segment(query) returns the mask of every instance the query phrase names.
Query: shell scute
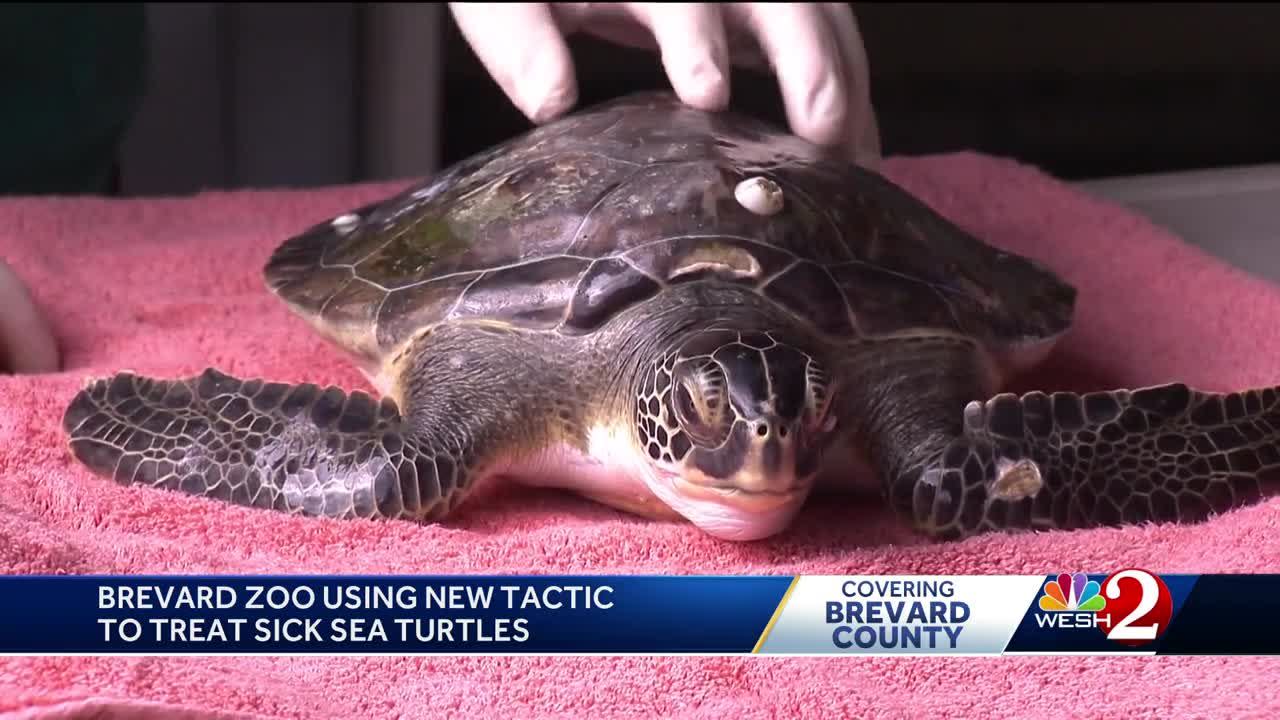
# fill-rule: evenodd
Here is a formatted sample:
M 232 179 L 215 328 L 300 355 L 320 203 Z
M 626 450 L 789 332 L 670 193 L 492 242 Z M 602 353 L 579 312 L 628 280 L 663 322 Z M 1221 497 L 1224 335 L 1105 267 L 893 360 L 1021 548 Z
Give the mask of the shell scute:
M 628 306 L 642 301 L 658 293 L 663 285 L 620 258 L 607 258 L 598 261 L 586 272 L 574 297 L 564 326 L 572 332 L 583 332 L 597 329 L 613 316 L 618 306 Z
M 844 293 L 859 332 L 871 336 L 895 333 L 903 329 L 902 317 L 905 313 L 911 320 L 913 326 L 962 333 L 966 330 L 958 320 L 955 306 L 963 298 L 945 297 L 942 290 L 922 280 L 892 272 L 880 266 L 855 262 L 830 267 L 829 272 Z
M 327 322 L 321 329 L 342 345 L 349 347 L 360 356 L 373 360 L 380 354 L 375 332 L 377 312 L 387 294 L 383 289 L 355 277 L 351 277 L 333 292 L 324 311 Z
M 384 241 L 379 249 L 367 255 L 353 265 L 354 276 L 367 282 L 390 291 L 422 282 L 427 272 L 445 274 L 456 272 L 471 249 L 471 244 L 447 223 L 429 218 L 424 218 L 400 230 Z
M 407 287 L 387 293 L 377 310 L 375 330 L 378 345 L 385 350 L 395 346 L 420 329 L 439 321 L 459 299 L 470 283 L 476 279 L 478 273 L 451 275 Z
M 501 318 L 528 328 L 549 329 L 558 326 L 563 319 L 582 274 L 590 262 L 581 258 L 553 257 L 546 259 L 483 272 L 464 290 L 458 303 L 443 319 L 458 317 L 478 317 Z
M 815 263 L 800 261 L 779 275 L 766 285 L 763 290 L 767 297 L 785 306 L 794 308 L 801 314 L 810 319 L 825 333 L 842 336 L 851 336 L 858 332 L 847 309 L 847 302 L 839 286 L 825 268 Z

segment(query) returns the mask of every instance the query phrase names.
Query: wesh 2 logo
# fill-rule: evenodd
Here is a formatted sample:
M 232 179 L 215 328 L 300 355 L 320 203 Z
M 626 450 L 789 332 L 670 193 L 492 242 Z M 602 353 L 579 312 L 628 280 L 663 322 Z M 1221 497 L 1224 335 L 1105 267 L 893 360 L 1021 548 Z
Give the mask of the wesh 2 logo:
M 1095 628 L 1105 633 L 1106 638 L 1126 646 L 1139 646 L 1152 642 L 1166 631 L 1172 615 L 1172 595 L 1165 583 L 1156 575 L 1145 570 L 1130 568 L 1111 574 L 1100 584 L 1083 573 L 1061 574 L 1046 583 L 1037 603 L 1041 611 L 1034 615 L 1040 628 L 1066 629 Z

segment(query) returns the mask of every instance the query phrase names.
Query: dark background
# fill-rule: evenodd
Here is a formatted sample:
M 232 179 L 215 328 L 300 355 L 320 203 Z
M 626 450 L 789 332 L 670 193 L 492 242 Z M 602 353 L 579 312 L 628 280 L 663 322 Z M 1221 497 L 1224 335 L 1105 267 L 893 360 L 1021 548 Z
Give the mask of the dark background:
M 1017 158 L 1067 180 L 1275 161 L 1280 154 L 1280 5 L 1225 3 L 855 3 L 854 7 L 870 61 L 872 94 L 887 155 L 917 155 L 968 149 Z M 446 35 L 442 160 L 451 162 L 530 127 L 476 60 L 450 18 Z M 576 35 L 570 41 L 577 67 L 582 104 L 634 90 L 670 87 L 655 55 Z M 733 105 L 783 123 L 781 99 L 773 77 L 737 70 L 732 77 Z

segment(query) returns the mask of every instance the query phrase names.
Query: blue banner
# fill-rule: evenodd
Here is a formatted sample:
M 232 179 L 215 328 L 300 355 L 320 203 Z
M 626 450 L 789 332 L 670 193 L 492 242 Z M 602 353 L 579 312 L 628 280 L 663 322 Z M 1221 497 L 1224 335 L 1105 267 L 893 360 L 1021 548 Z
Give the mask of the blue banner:
M 694 577 L 330 576 L 176 577 L 172 576 L 84 577 L 0 577 L 0 653 L 488 653 L 750 653 L 792 582 L 792 577 Z
M 67 654 L 702 654 L 885 655 L 916 654 L 990 655 L 1032 653 L 1275 654 L 1280 651 L 1280 575 L 1158 575 L 1136 567 L 1104 574 L 1068 573 L 1026 576 L 0 576 L 0 654 L 50 655 Z

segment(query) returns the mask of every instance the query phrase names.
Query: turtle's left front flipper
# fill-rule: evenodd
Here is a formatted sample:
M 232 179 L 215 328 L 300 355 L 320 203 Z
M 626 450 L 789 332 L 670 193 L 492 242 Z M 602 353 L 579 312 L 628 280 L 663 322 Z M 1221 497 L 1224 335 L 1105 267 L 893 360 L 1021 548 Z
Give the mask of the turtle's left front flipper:
M 921 529 L 942 537 L 957 537 L 987 530 L 1018 528 L 1080 528 L 1156 522 L 1193 523 L 1280 493 L 1280 390 L 1272 388 L 1221 394 L 1199 392 L 1180 383 L 1140 389 L 1079 394 L 1061 393 L 1000 394 L 984 402 L 969 402 L 963 411 L 963 429 L 934 460 L 899 477 L 897 483 L 911 482 L 911 515 Z
M 1060 393 L 995 394 L 989 361 L 970 341 L 942 337 L 879 342 L 851 349 L 845 386 L 861 390 L 848 396 L 846 414 L 882 478 L 889 503 L 921 532 L 942 539 L 955 539 L 986 531 L 1022 528 L 1065 529 L 1151 522 L 1192 522 L 1280 493 L 1280 387 L 1223 394 L 1199 392 L 1180 384 L 1085 394 Z

